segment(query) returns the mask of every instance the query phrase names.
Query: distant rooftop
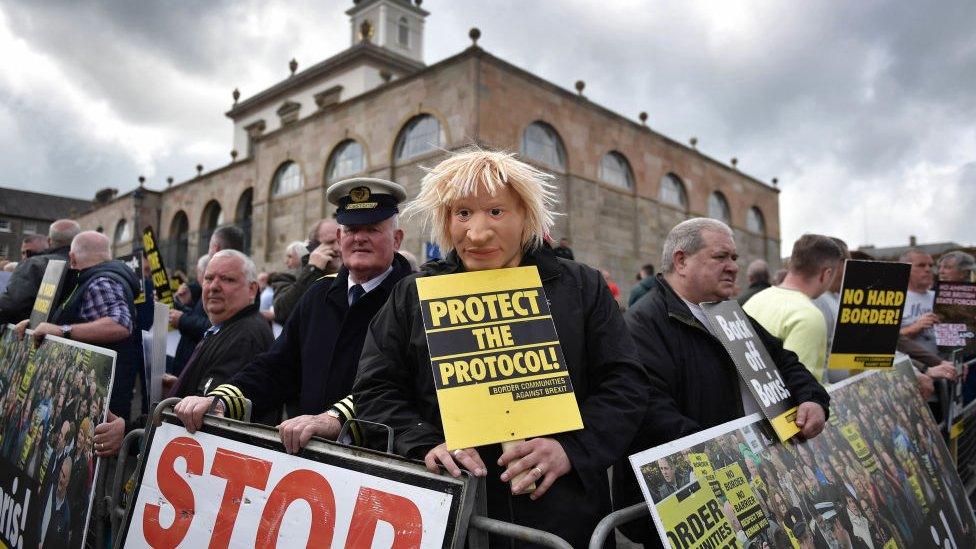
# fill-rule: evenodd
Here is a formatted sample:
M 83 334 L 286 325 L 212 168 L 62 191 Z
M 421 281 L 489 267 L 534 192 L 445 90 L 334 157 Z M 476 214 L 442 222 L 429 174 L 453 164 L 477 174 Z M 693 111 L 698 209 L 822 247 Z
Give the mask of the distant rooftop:
M 876 247 L 872 245 L 859 246 L 858 250 L 868 253 L 879 259 L 898 258 L 912 248 L 918 248 L 933 256 L 938 256 L 952 250 L 960 249 L 966 247 L 957 242 L 945 242 L 918 244 L 913 242 L 908 245 L 884 247 Z
M 91 210 L 91 202 L 86 200 L 0 187 L 0 215 L 50 221 L 69 216 L 73 211 L 77 216 Z

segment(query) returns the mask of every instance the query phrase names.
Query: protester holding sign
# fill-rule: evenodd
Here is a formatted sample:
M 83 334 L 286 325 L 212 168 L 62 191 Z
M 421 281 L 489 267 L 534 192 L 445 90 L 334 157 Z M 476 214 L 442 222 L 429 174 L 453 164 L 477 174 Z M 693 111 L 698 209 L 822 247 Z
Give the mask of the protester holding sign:
M 919 248 L 913 248 L 901 255 L 900 262 L 911 264 L 909 282 L 902 315 L 898 350 L 908 354 L 921 368 L 921 374 L 930 378 L 942 378 L 954 380 L 958 374 L 953 365 L 939 357 L 933 326 L 940 320 L 933 311 L 935 294 L 932 288 L 934 280 L 933 268 L 934 264 L 931 255 Z
M 748 314 L 754 318 L 769 332 L 783 341 L 784 348 L 793 351 L 818 381 L 823 379 L 828 334 L 823 315 L 813 301 L 830 288 L 834 280 L 834 275 L 842 265 L 846 250 L 841 249 L 830 237 L 806 233 L 794 243 L 787 275 L 779 286 L 766 289 L 755 295 L 743 308 Z
M 0 324 L 17 323 L 29 316 L 44 274 L 48 261 L 52 259 L 67 260 L 71 241 L 81 230 L 79 225 L 75 220 L 61 219 L 51 223 L 48 238 L 48 248 L 39 254 L 23 260 L 12 273 L 5 289 L 0 294 Z
M 676 225 L 666 238 L 662 255 L 662 275 L 658 275 L 659 284 L 624 314 L 642 363 L 651 376 L 651 388 L 644 398 L 647 406 L 642 426 L 631 446 L 631 454 L 761 410 L 760 406 L 740 378 L 732 358 L 720 340 L 709 332 L 709 321 L 700 303 L 727 301 L 732 294 L 738 270 L 736 248 L 731 229 L 719 220 L 695 218 Z M 798 407 L 795 423 L 804 438 L 815 437 L 823 428 L 829 404 L 828 394 L 792 352 L 784 349 L 781 341 L 772 336 L 756 321 L 748 317 L 747 322 L 770 356 L 786 389 L 792 394 L 793 405 Z M 641 494 L 626 461 L 622 460 L 614 468 L 615 508 L 623 508 L 641 500 Z M 632 540 L 645 542 L 654 539 L 646 521 L 635 521 L 621 528 Z
M 415 278 L 400 284 L 377 315 L 367 335 L 354 392 L 358 417 L 393 427 L 395 453 L 425 461 L 432 471 L 442 466 L 455 476 L 460 475 L 460 467 L 487 479 L 488 514 L 492 517 L 556 533 L 575 547 L 586 546 L 595 525 L 611 508 L 605 470 L 625 451 L 639 421 L 648 390 L 646 375 L 641 371 L 619 310 L 599 272 L 584 265 L 558 258 L 541 246 L 542 238 L 552 227 L 555 198 L 549 176 L 505 153 L 477 150 L 455 154 L 440 163 L 424 177 L 419 195 L 406 210 L 420 214 L 441 248 L 450 251 L 446 258 L 423 266 L 421 277 L 533 265 L 540 276 L 584 424 L 583 430 L 530 439 L 503 453 L 498 445 L 447 449 Z M 530 496 L 512 496 L 534 482 L 538 486 Z M 510 486 L 505 483 L 525 471 L 525 478 Z M 378 435 L 371 445 L 382 446 L 386 438 Z
M 140 331 L 133 329 L 135 318 L 134 296 L 139 290 L 139 279 L 130 268 L 120 261 L 111 259 L 109 237 L 95 231 L 86 231 L 78 234 L 73 240 L 69 254 L 71 268 L 78 273 L 72 285 L 66 286 L 67 296 L 63 298 L 48 322 L 42 323 L 35 328 L 32 336 L 38 344 L 49 334 L 96 345 L 117 352 L 117 361 L 109 408 L 109 421 L 98 425 L 95 430 L 96 450 L 99 456 L 114 455 L 119 449 L 131 411 L 132 393 L 136 377 L 137 354 L 142 352 Z M 27 326 L 27 320 L 17 324 L 17 329 L 22 338 Z
M 214 399 L 219 399 L 219 408 L 232 418 L 242 419 L 244 397 L 252 401 L 254 416 L 259 417 L 278 411 L 285 402 L 298 399 L 298 415 L 278 424 L 281 440 L 288 452 L 297 453 L 314 436 L 336 439 L 343 421 L 352 415 L 352 407 L 347 398 L 352 387 L 367 327 L 398 281 L 410 273 L 409 263 L 396 253 L 404 234 L 398 226 L 398 205 L 405 197 L 405 190 L 396 183 L 374 178 L 356 178 L 334 183 L 327 192 L 327 199 L 337 206 L 337 235 L 344 265 L 337 275 L 325 277 L 312 285 L 300 300 L 281 334 L 268 351 L 255 357 L 223 384 L 210 388 L 206 397 L 188 397 L 175 406 L 175 411 L 191 433 L 199 428 Z

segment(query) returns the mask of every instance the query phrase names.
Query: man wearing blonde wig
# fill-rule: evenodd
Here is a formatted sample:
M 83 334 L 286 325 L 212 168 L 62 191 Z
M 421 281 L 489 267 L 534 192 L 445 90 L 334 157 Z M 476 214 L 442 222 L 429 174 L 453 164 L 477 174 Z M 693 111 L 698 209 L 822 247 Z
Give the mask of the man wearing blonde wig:
M 499 445 L 446 451 L 415 280 L 409 277 L 399 284 L 369 327 L 353 392 L 359 418 L 392 426 L 396 453 L 423 461 L 433 472 L 442 467 L 456 477 L 462 468 L 487 480 L 488 513 L 491 517 L 552 532 L 576 547 L 586 546 L 596 523 L 611 510 L 606 469 L 625 452 L 645 409 L 642 402 L 650 383 L 636 360 L 636 352 L 617 307 L 598 270 L 556 256 L 540 245 L 542 236 L 552 229 L 555 198 L 551 177 L 516 159 L 512 154 L 472 149 L 446 158 L 423 178 L 419 196 L 405 208 L 405 215 L 418 215 L 442 249 L 450 251 L 444 260 L 426 264 L 418 277 L 521 266 L 537 266 L 548 299 L 585 426 L 582 430 L 531 439 L 504 453 Z M 375 433 L 378 439 L 366 441 L 374 447 L 385 446 L 385 434 Z M 533 482 L 538 486 L 530 495 L 514 496 Z M 511 486 L 507 482 L 524 471 L 526 476 Z

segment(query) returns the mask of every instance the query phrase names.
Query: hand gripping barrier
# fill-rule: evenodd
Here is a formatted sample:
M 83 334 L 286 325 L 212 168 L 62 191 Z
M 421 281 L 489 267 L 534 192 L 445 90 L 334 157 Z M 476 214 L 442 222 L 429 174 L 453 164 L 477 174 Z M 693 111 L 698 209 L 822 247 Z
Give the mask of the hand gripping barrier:
M 467 546 L 472 549 L 488 549 L 488 533 L 516 540 L 559 549 L 571 549 L 571 545 L 561 538 L 548 532 L 486 517 L 484 479 L 479 479 L 477 485 L 472 487 L 475 491 L 473 504 L 466 505 L 467 523 Z M 101 498 L 102 504 L 108 508 L 108 513 L 111 520 L 111 535 L 114 546 L 120 547 L 122 542 L 120 535 L 125 518 L 129 510 L 122 506 L 121 494 L 124 476 L 132 446 L 146 440 L 151 434 L 153 429 L 161 425 L 163 413 L 171 409 L 179 402 L 179 398 L 169 398 L 159 403 L 152 412 L 149 425 L 144 429 L 135 430 L 127 434 L 123 441 L 111 486 L 111 493 Z M 381 427 L 387 430 L 387 455 L 391 455 L 393 440 L 393 430 L 388 426 L 369 422 L 362 420 L 352 420 L 361 425 L 368 425 Z M 144 449 L 137 457 L 136 470 L 140 472 L 146 453 Z M 237 429 L 247 431 L 250 425 L 229 421 Z M 218 418 L 205 418 L 206 423 Z M 129 498 L 128 505 L 133 503 L 134 498 Z M 267 430 L 265 426 L 256 427 L 261 430 Z M 349 449 L 355 446 L 340 445 Z M 97 535 L 96 543 L 103 538 Z M 340 434 L 347 430 L 346 424 Z M 248 401 L 248 413 L 250 408 Z

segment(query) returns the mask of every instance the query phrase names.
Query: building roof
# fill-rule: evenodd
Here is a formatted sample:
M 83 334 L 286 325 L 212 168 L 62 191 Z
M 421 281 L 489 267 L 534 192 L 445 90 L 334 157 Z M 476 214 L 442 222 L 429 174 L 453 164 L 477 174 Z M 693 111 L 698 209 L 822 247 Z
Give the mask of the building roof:
M 380 0 L 354 0 L 354 6 L 346 11 L 346 14 L 351 16 L 365 9 L 371 5 L 376 3 Z M 419 1 L 417 6 L 415 5 L 408 0 L 391 0 L 392 2 L 410 10 L 418 15 L 425 16 L 429 15 L 429 12 L 419 7 Z
M 86 200 L 0 187 L 0 215 L 50 221 L 71 216 L 73 211 L 75 215 L 90 211 L 92 202 Z
M 363 41 L 333 56 L 289 77 L 249 98 L 234 105 L 225 115 L 235 120 L 265 105 L 270 102 L 288 95 L 293 90 L 299 87 L 314 83 L 324 75 L 363 60 L 371 60 L 377 63 L 389 66 L 407 73 L 415 72 L 424 68 L 424 64 L 366 41 Z
M 964 248 L 963 245 L 953 242 L 940 242 L 934 243 L 885 247 L 876 247 L 872 245 L 859 246 L 858 250 L 868 253 L 879 259 L 890 258 L 898 258 L 911 249 L 916 248 L 920 249 L 933 256 L 937 256 L 952 250 Z

